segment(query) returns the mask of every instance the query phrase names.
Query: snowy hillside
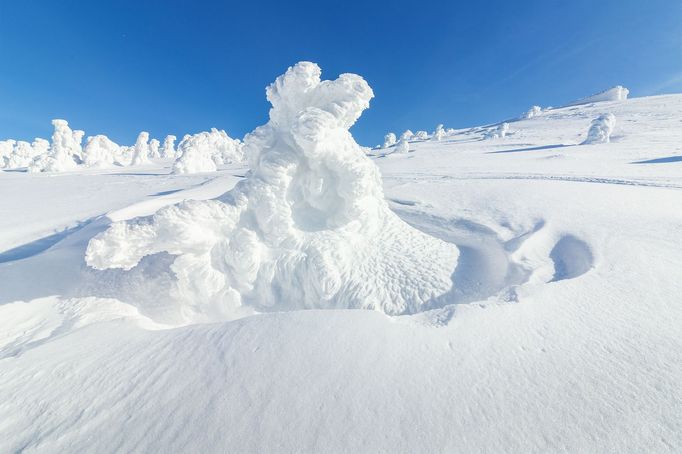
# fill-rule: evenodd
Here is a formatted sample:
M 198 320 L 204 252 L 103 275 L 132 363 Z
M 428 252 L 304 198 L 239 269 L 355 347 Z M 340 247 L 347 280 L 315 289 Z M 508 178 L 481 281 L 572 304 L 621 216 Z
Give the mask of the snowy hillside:
M 29 173 L 20 168 L 0 172 L 0 445 L 3 452 L 681 452 L 682 440 L 682 94 L 587 103 L 552 109 L 534 109 L 529 118 L 473 128 L 440 131 L 437 138 L 409 134 L 365 155 L 348 131 L 368 104 L 373 92 L 359 76 L 347 75 L 321 83 L 314 67 L 301 65 L 279 78 L 268 90 L 271 120 L 228 150 L 246 156 L 250 164 L 216 160 L 202 150 L 209 172 L 186 174 L 174 171 L 174 157 L 151 157 L 147 165 L 103 168 L 80 166 L 58 173 Z

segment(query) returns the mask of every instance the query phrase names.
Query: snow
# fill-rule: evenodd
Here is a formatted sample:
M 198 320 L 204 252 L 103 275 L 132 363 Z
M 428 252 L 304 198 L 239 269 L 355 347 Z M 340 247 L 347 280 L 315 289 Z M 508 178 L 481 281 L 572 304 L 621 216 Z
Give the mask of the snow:
M 208 132 L 203 132 L 193 135 L 186 135 L 178 146 L 178 157 L 173 168 L 173 173 L 182 174 L 216 171 L 218 165 L 230 164 L 244 160 L 243 145 L 238 139 L 231 139 L 225 131 L 213 128 Z M 170 145 L 172 150 L 172 142 Z
M 164 140 L 160 153 L 162 158 L 174 158 L 176 154 L 175 146 L 176 136 L 174 135 L 167 135 Z
M 542 113 L 542 109 L 540 106 L 534 105 L 526 112 L 522 115 L 521 119 L 530 119 L 535 117 L 541 114 Z
M 82 151 L 81 146 L 81 142 L 83 135 L 83 131 L 78 130 L 72 131 L 66 120 L 56 119 L 51 121 L 54 127 L 50 150 L 48 153 L 37 156 L 28 166 L 29 172 L 60 172 L 68 170 L 73 170 L 77 165 L 76 159 L 80 159 Z
M 407 153 L 408 153 L 410 148 L 409 143 L 407 139 L 401 139 L 395 147 L 395 149 L 394 153 L 402 154 Z
M 387 148 L 392 146 L 396 144 L 396 135 L 392 132 L 387 133 L 384 138 L 384 144 L 383 142 L 382 148 Z
M 118 162 L 117 158 L 120 153 L 120 147 L 104 135 L 95 135 L 87 138 L 86 145 L 83 151 L 83 164 L 88 167 L 101 168 L 107 168 L 111 167 Z
M 90 241 L 85 262 L 97 269 L 120 268 L 128 271 L 137 266 L 142 258 L 165 252 L 175 257 L 170 268 L 177 279 L 166 297 L 178 305 L 178 317 L 200 320 L 233 319 L 252 312 L 320 308 L 356 308 L 380 310 L 389 314 L 413 313 L 445 302 L 452 285 L 451 276 L 457 264 L 458 252 L 456 246 L 428 236 L 404 223 L 390 210 L 384 198 L 379 171 L 348 132 L 374 95 L 368 84 L 357 75 L 343 74 L 333 81 L 321 81 L 319 66 L 305 61 L 292 67 L 266 90 L 271 105 L 270 121 L 246 136 L 244 145 L 249 158 L 250 174 L 232 190 L 216 200 L 184 203 L 164 208 L 151 217 L 116 223 Z
M 410 140 L 414 137 L 414 133 L 410 130 L 408 129 L 401 134 L 400 138 L 401 142 L 403 140 L 408 141 Z
M 509 123 L 504 122 L 500 124 L 495 128 L 488 130 L 484 138 L 491 139 L 496 139 L 505 138 L 509 133 Z
M 367 158 L 347 131 L 370 99 L 369 87 L 355 75 L 321 82 L 314 67 L 302 64 L 277 81 L 267 93 L 273 106 L 269 122 L 245 139 L 250 169 L 237 161 L 209 174 L 171 174 L 171 160 L 155 160 L 143 167 L 87 168 L 51 175 L 13 171 L 0 172 L 0 433 L 0 452 L 680 452 L 682 448 L 682 304 L 682 249 L 678 238 L 682 220 L 682 94 L 567 106 L 511 123 L 514 133 L 501 140 L 482 140 L 489 127 L 459 129 L 442 141 L 411 141 L 409 153 Z M 445 300 L 396 317 L 381 310 L 352 310 L 281 294 L 264 304 L 258 284 L 310 286 L 304 265 L 295 276 L 255 279 L 253 291 L 239 287 L 239 294 L 253 297 L 233 321 L 220 321 L 224 307 L 207 310 L 208 299 L 195 296 L 178 316 L 178 303 L 164 293 L 175 282 L 170 263 L 199 258 L 208 244 L 216 244 L 212 263 L 225 268 L 245 286 L 253 270 L 248 249 L 262 248 L 260 267 L 277 262 L 283 272 L 291 269 L 283 257 L 317 245 L 321 270 L 357 268 L 349 271 L 361 290 L 407 288 L 375 278 L 417 263 L 406 274 L 428 278 L 433 253 L 405 237 L 404 221 L 422 234 L 458 249 Z M 88 245 L 117 225 L 132 229 L 121 238 L 126 246 L 140 228 L 168 246 L 192 249 L 148 255 L 130 270 L 93 270 L 83 262 Z M 619 119 L 610 142 L 585 146 L 589 122 L 608 111 Z M 162 212 L 178 229 L 160 230 Z M 125 260 L 148 251 L 119 250 Z M 209 278 L 202 268 L 191 271 L 199 282 Z M 325 263 L 324 254 L 352 255 Z M 334 241 L 357 224 L 356 234 Z M 236 211 L 241 213 L 234 229 L 228 225 Z M 390 224 L 375 223 L 381 217 L 396 217 Z M 284 238 L 280 248 L 272 248 L 274 237 Z M 368 264 L 361 257 L 386 257 Z M 372 250 L 372 237 L 382 245 Z
M 160 149 L 160 142 L 156 139 L 151 139 L 149 143 L 149 157 L 152 158 L 161 158 Z
M 427 131 L 421 130 L 415 134 L 414 138 L 418 140 L 426 140 L 428 139 L 428 135 Z
M 610 113 L 606 113 L 599 116 L 592 121 L 585 140 L 582 144 L 594 144 L 609 143 L 611 135 L 616 125 L 616 119 L 614 115 Z
M 587 97 L 571 102 L 568 106 L 592 103 L 611 101 L 623 101 L 627 99 L 629 94 L 629 89 L 619 85 Z
M 145 131 L 141 131 L 138 136 L 136 142 L 132 151 L 132 160 L 130 164 L 132 166 L 136 166 L 148 164 L 149 160 L 150 150 L 148 140 L 149 142 L 149 133 Z
M 445 136 L 445 131 L 442 124 L 439 124 L 432 135 L 431 140 L 435 141 L 439 141 L 443 139 Z

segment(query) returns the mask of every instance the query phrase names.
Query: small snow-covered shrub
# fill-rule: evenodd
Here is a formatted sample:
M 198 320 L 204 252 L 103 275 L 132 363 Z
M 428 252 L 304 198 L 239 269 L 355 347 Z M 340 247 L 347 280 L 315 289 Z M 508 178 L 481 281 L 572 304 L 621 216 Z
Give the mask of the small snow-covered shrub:
M 438 124 L 431 138 L 431 140 L 436 141 L 440 141 L 443 139 L 445 135 L 445 131 L 442 124 Z
M 382 148 L 387 148 L 396 144 L 396 135 L 392 132 L 390 132 L 384 136 L 384 142 Z
M 421 130 L 415 134 L 414 138 L 418 140 L 426 140 L 428 139 L 428 135 L 427 131 Z
M 173 173 L 181 174 L 186 173 L 211 172 L 217 170 L 217 166 L 244 160 L 243 145 L 238 139 L 231 139 L 224 130 L 219 130 L 212 128 L 210 132 L 203 132 L 193 135 L 186 135 L 178 146 L 178 157 L 175 162 L 173 168 Z
M 610 142 L 610 138 L 616 123 L 616 119 L 614 115 L 610 113 L 603 114 L 593 120 L 588 131 L 587 138 L 581 144 L 595 144 L 608 143 Z

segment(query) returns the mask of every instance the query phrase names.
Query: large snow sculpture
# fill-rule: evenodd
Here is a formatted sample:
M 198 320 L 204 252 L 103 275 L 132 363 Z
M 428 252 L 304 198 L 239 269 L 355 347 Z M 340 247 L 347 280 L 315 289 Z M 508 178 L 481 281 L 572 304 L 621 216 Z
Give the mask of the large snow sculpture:
M 592 121 L 586 139 L 582 144 L 595 144 L 608 143 L 610 142 L 610 138 L 616 123 L 616 119 L 614 115 L 610 113 L 607 113 L 599 116 Z
M 239 140 L 230 138 L 224 130 L 219 130 L 212 128 L 210 132 L 201 132 L 197 134 L 189 136 L 185 136 L 178 146 L 178 157 L 173 167 L 173 173 L 182 174 L 188 173 L 209 172 L 216 171 L 219 165 L 242 161 L 244 157 L 242 148 L 243 144 Z
M 90 241 L 86 255 L 87 264 L 96 268 L 134 268 L 143 257 L 162 252 L 176 256 L 171 267 L 177 279 L 171 295 L 186 308 L 205 317 L 231 318 L 243 310 L 267 311 L 312 308 L 360 308 L 381 310 L 389 314 L 410 313 L 426 309 L 452 288 L 451 276 L 457 264 L 458 249 L 452 244 L 433 238 L 407 225 L 390 210 L 384 198 L 379 170 L 348 132 L 374 95 L 371 89 L 359 75 L 343 74 L 333 81 L 320 81 L 320 67 L 307 61 L 295 64 L 267 88 L 267 98 L 272 105 L 269 122 L 248 134 L 244 141 L 250 167 L 249 175 L 217 200 L 188 201 L 161 209 L 153 216 L 116 223 Z

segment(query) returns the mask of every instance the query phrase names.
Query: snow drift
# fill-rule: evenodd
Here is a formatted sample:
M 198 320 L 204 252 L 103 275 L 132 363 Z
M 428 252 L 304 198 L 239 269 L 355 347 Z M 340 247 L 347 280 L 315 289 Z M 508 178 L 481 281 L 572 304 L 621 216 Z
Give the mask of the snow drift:
M 313 63 L 300 61 L 265 90 L 270 104 L 269 122 L 246 136 L 244 144 L 250 167 L 249 175 L 221 198 L 205 201 L 188 201 L 161 209 L 153 216 L 115 223 L 91 240 L 86 251 L 86 263 L 95 269 L 120 268 L 130 271 L 143 257 L 165 252 L 175 257 L 171 267 L 176 279 L 169 291 L 172 300 L 179 304 L 186 316 L 200 319 L 233 318 L 250 312 L 320 308 L 356 308 L 380 310 L 388 314 L 411 313 L 427 309 L 452 288 L 451 276 L 458 262 L 458 247 L 422 233 L 399 219 L 389 208 L 384 196 L 379 170 L 356 143 L 349 130 L 369 104 L 374 92 L 359 75 L 342 74 L 335 80 L 320 81 L 321 69 Z
M 619 85 L 598 93 L 572 102 L 568 104 L 568 106 L 591 103 L 609 101 L 622 101 L 626 100 L 629 94 L 629 89 Z
M 616 123 L 616 119 L 614 115 L 610 113 L 603 114 L 593 120 L 588 131 L 587 137 L 582 144 L 595 144 L 608 143 L 610 142 L 610 138 Z

